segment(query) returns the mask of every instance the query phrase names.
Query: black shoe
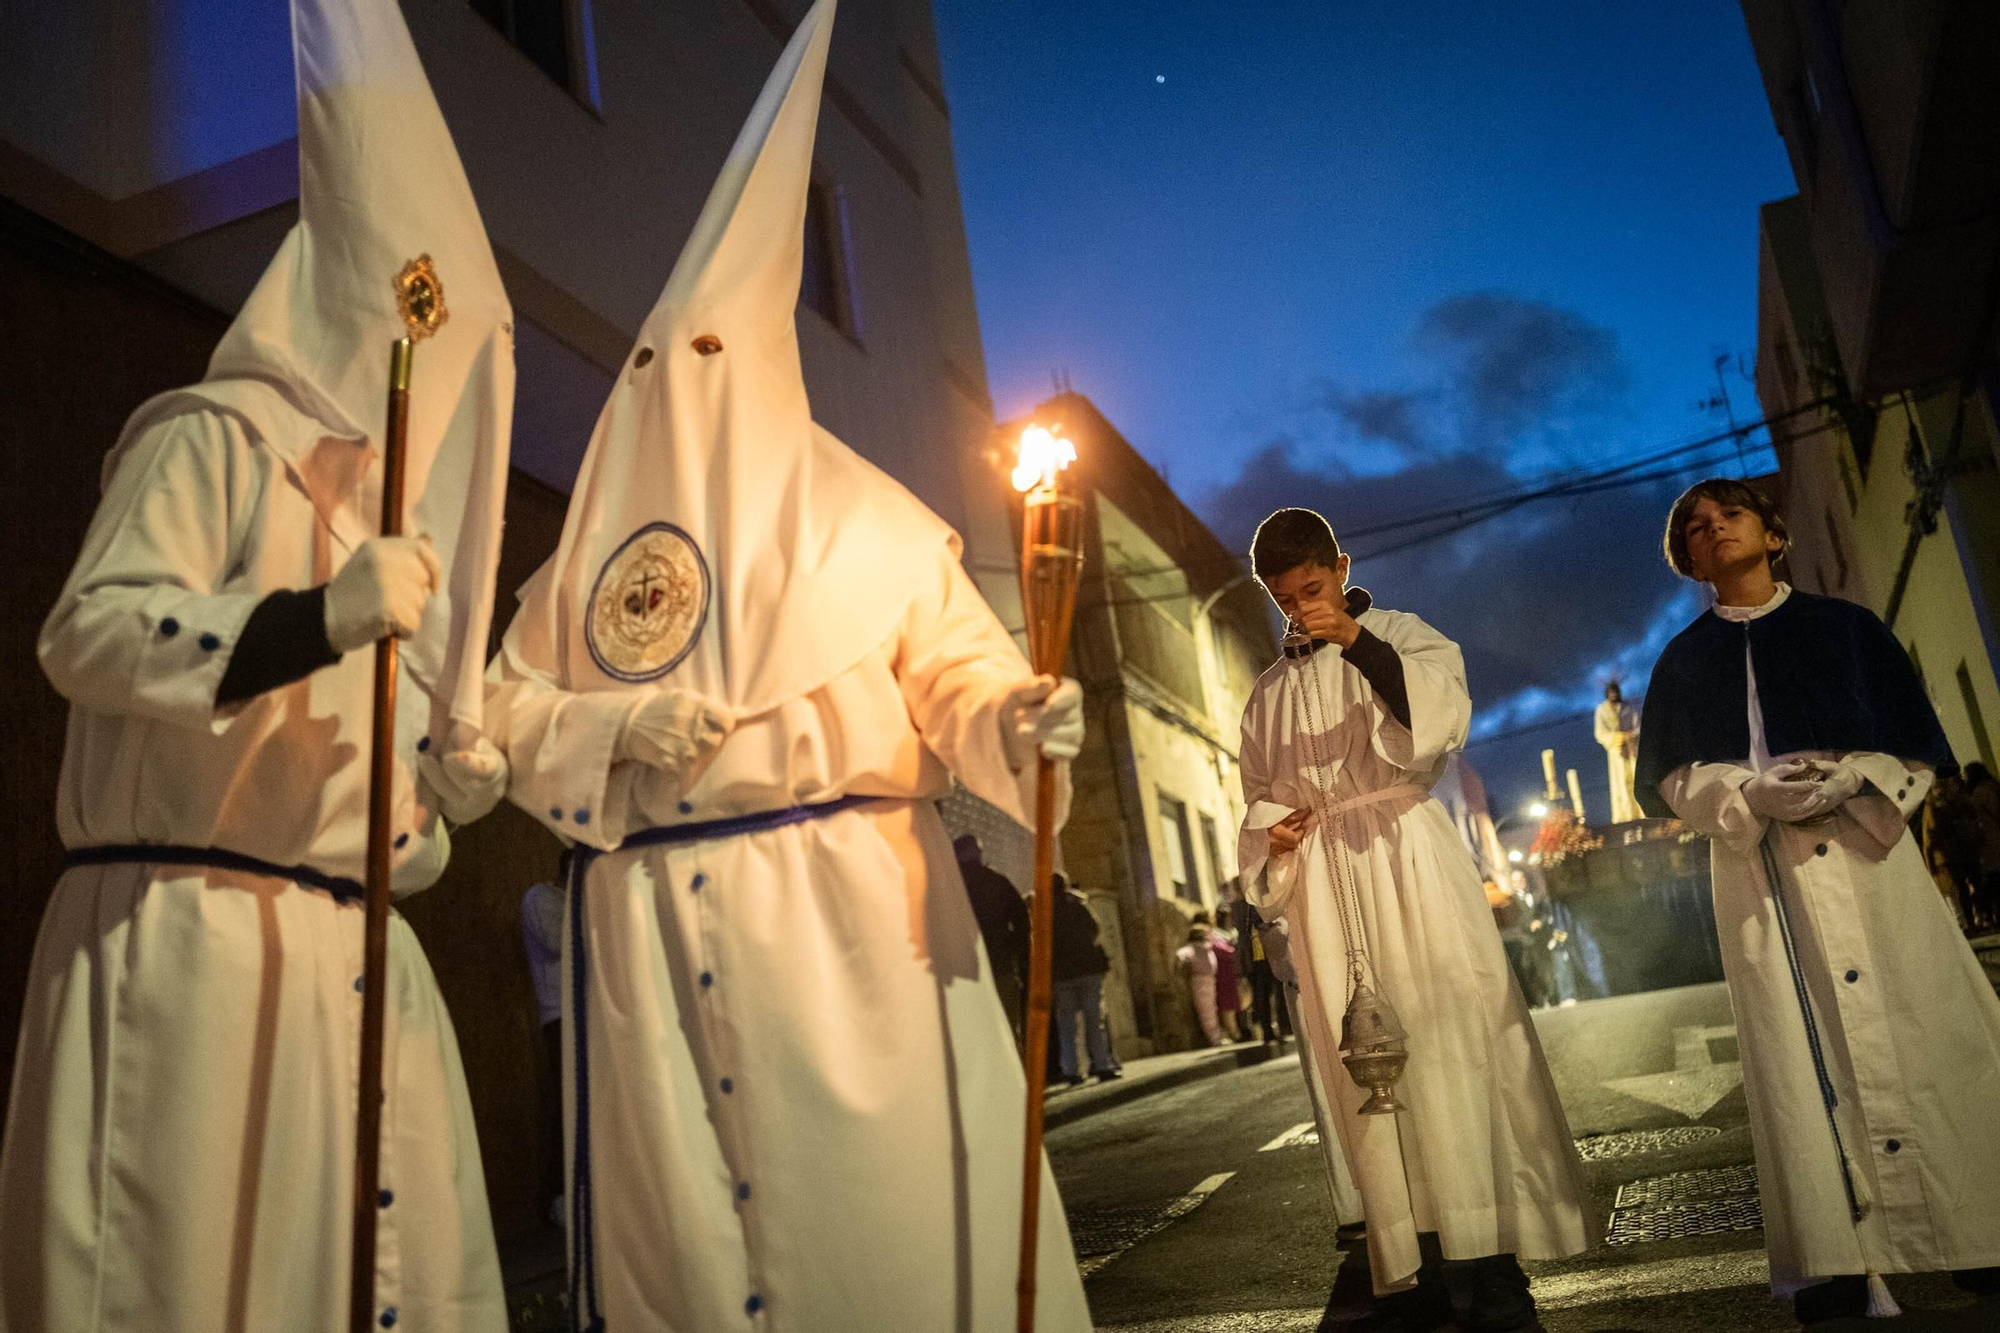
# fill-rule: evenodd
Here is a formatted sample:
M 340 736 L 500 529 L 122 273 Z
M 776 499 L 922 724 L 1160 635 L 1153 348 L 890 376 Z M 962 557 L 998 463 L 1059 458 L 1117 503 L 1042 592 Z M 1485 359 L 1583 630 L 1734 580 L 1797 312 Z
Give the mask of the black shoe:
M 1087 1081 L 1082 1075 L 1076 1075 L 1060 1080 L 1062 1086 L 1073 1089 L 1084 1086 Z
M 1868 1302 L 1866 1277 L 1859 1275 L 1845 1275 L 1798 1291 L 1793 1295 L 1794 1314 L 1801 1325 L 1812 1325 L 1845 1318 L 1858 1318 L 1865 1315 Z
M 2000 1296 L 2000 1266 L 1954 1271 L 1952 1275 L 1954 1283 L 1962 1290 L 1975 1295 L 1984 1300 Z
M 1093 1076 L 1101 1082 L 1115 1081 L 1122 1078 L 1122 1071 L 1115 1069 L 1111 1069 L 1099 1072 L 1094 1072 Z
M 1452 1326 L 1453 1312 L 1449 1292 L 1441 1280 L 1426 1271 L 1420 1277 L 1416 1287 L 1375 1298 L 1367 1316 L 1349 1326 L 1352 1333 L 1431 1333 Z
M 1529 1288 L 1529 1281 L 1513 1254 L 1502 1254 L 1474 1261 L 1473 1291 L 1468 1320 L 1469 1327 L 1477 1333 L 1508 1333 L 1540 1329 L 1537 1309 Z

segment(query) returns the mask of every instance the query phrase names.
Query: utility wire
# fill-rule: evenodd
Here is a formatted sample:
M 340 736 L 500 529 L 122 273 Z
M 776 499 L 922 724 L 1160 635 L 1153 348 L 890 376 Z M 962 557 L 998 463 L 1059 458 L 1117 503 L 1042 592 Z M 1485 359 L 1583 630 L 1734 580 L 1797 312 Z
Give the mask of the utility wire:
M 1367 554 L 1371 559 L 1451 534 L 1529 503 L 1663 480 L 1703 467 L 1727 462 L 1741 438 L 1830 406 L 1834 399 L 1823 397 L 1753 422 L 1649 452 L 1607 468 L 1548 473 L 1556 479 L 1543 484 L 1461 501 L 1442 509 L 1348 529 L 1341 536 L 1350 541 L 1441 523 L 1452 525 Z M 1185 572 L 1180 565 L 1173 564 L 1112 571 L 1126 581 Z M 1804 431 L 1769 439 L 1770 446 L 1791 442 L 1830 429 L 1834 422 L 1822 422 Z M 1015 566 L 979 562 L 970 567 L 985 572 L 1012 572 Z M 1724 451 L 1704 460 L 1684 457 L 1718 448 Z M 1186 594 L 1171 593 L 1133 600 L 1166 600 Z M 1660 467 L 1677 458 L 1683 460 L 1676 465 Z

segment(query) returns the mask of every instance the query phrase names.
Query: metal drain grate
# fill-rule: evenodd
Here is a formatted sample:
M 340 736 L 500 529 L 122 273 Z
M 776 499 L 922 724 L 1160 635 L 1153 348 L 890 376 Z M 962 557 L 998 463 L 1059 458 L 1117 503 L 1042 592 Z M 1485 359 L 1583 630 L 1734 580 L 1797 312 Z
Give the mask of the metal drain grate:
M 1757 1189 L 1757 1175 L 1755 1165 L 1741 1165 L 1732 1167 L 1677 1173 L 1630 1182 L 1620 1186 L 1614 1204 L 1619 1209 L 1683 1205 L 1700 1201 L 1755 1194 Z
M 1617 1210 L 1613 1213 L 1603 1244 L 1616 1245 L 1677 1239 L 1761 1228 L 1763 1223 L 1759 1199 L 1753 1196 L 1706 1200 L 1689 1204 Z
M 1711 1126 L 1683 1126 L 1664 1129 L 1624 1132 L 1590 1136 L 1576 1140 L 1576 1148 L 1584 1161 L 1593 1161 L 1655 1153 L 1687 1146 L 1721 1136 L 1722 1129 Z
M 1176 1199 L 1152 1204 L 1087 1212 L 1072 1212 L 1068 1219 L 1074 1250 L 1079 1259 L 1111 1255 L 1121 1252 L 1169 1224 L 1187 1210 L 1179 1208 L 1185 1200 Z
M 1067 1219 L 1080 1274 L 1087 1279 L 1127 1250 L 1199 1207 L 1235 1173 L 1227 1172 L 1208 1177 L 1185 1195 L 1141 1205 L 1070 1212 Z

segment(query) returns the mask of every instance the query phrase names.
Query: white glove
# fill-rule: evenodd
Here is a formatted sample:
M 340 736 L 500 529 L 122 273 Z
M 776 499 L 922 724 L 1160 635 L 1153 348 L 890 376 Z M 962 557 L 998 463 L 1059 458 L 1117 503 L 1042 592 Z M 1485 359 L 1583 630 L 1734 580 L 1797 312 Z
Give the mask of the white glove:
M 450 857 L 450 840 L 446 824 L 440 821 L 436 823 L 431 835 L 423 838 L 405 857 L 392 868 L 390 885 L 392 897 L 399 899 L 432 886 L 441 878 Z
M 1020 772 L 1038 755 L 1061 762 L 1077 757 L 1084 735 L 1083 696 L 1077 680 L 1043 675 L 1012 691 L 1000 707 L 999 720 L 1004 750 L 1011 769 Z
M 639 700 L 627 718 L 615 751 L 617 758 L 646 764 L 666 776 L 676 797 L 692 788 L 736 723 L 733 712 L 724 705 L 688 691 L 657 689 L 641 692 Z
M 463 825 L 483 817 L 495 807 L 505 793 L 509 778 L 509 766 L 500 751 L 483 736 L 477 736 L 470 748 L 448 751 L 440 759 L 427 753 L 417 756 L 418 780 L 428 790 L 429 798 L 425 802 L 455 824 Z
M 1751 810 L 1764 818 L 1785 823 L 1799 823 L 1816 817 L 1832 807 L 1824 801 L 1822 789 L 1826 784 L 1809 781 L 1803 776 L 1807 765 L 1797 761 L 1779 765 L 1760 774 L 1743 784 L 1741 791 Z
M 1818 766 L 1826 775 L 1823 781 L 1812 784 L 1815 788 L 1814 798 L 1804 818 L 1810 820 L 1834 810 L 1861 791 L 1866 780 L 1858 769 L 1842 761 L 1820 762 Z
M 441 581 L 441 566 L 427 538 L 379 537 L 366 539 L 325 588 L 325 624 L 328 642 L 337 653 L 346 653 L 392 635 L 405 639 L 417 630 L 424 607 Z

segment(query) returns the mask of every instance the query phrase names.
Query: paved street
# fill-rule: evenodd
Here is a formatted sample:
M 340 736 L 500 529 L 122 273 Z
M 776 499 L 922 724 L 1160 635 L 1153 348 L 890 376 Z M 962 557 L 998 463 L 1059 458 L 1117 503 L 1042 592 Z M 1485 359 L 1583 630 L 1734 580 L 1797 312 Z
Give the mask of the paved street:
M 1098 1328 L 1126 1333 L 1288 1333 L 1340 1328 L 1366 1308 L 1369 1284 L 1360 1243 L 1335 1234 L 1298 1060 L 1295 1055 L 1184 1084 L 1062 1125 L 1048 1137 Z M 1789 1304 L 1770 1300 L 1733 1021 L 1721 985 L 1587 1003 L 1538 1015 L 1538 1024 L 1598 1199 L 1612 1220 L 1611 1242 L 1578 1260 L 1529 1265 L 1549 1333 L 1792 1328 Z M 1941 1276 L 1896 1277 L 1889 1281 L 1906 1314 L 1895 1321 L 1855 1321 L 1834 1328 L 1976 1330 L 2000 1329 L 2000 1309 L 1978 1308 Z

